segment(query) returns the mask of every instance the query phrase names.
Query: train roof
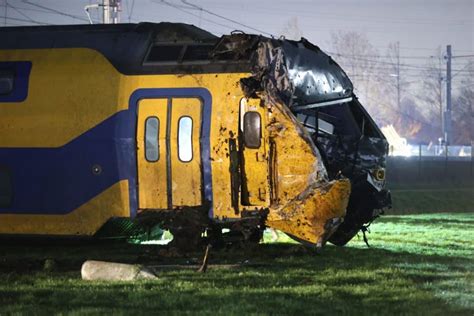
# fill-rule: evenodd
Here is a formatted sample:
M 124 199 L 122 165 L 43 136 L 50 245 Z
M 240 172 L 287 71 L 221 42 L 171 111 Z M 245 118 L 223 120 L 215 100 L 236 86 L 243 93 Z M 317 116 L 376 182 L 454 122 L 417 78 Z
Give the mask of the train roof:
M 66 48 L 89 48 L 100 52 L 120 72 L 127 75 L 144 74 L 187 74 L 210 73 L 252 73 L 253 76 L 242 81 L 242 85 L 248 94 L 252 95 L 268 86 L 272 86 L 279 98 L 292 105 L 313 108 L 322 104 L 346 101 L 352 98 L 353 86 L 346 74 L 335 62 L 318 47 L 303 39 L 299 41 L 271 38 L 239 32 L 233 32 L 229 35 L 218 37 L 193 25 L 163 22 L 159 23 L 79 25 L 55 26 L 32 26 L 0 28 L 0 49 L 43 49 Z M 270 82 L 261 84 L 262 78 L 270 78 Z
M 0 49 L 41 49 L 64 48 L 89 48 L 100 52 L 121 72 L 125 74 L 168 73 L 224 72 L 230 65 L 213 65 L 212 61 L 207 58 L 200 57 L 198 62 L 179 63 L 172 58 L 178 59 L 181 52 L 190 51 L 185 48 L 180 50 L 183 46 L 202 47 L 212 48 L 220 38 L 210 33 L 190 24 L 162 22 L 163 23 L 112 24 L 76 25 L 32 26 L 8 27 L 0 28 Z M 168 55 L 167 60 L 156 60 L 156 51 L 153 56 L 153 49 L 157 45 L 160 51 Z M 198 53 L 200 49 L 194 49 Z
M 121 44 L 128 39 L 133 38 L 146 39 L 152 41 L 164 41 L 168 42 L 179 41 L 211 41 L 217 39 L 216 36 L 195 26 L 182 23 L 172 23 L 168 22 L 156 23 L 151 23 L 145 22 L 137 24 L 103 24 L 32 26 L 6 27 L 0 28 L 0 35 L 2 39 L 0 43 L 0 48 L 5 49 L 30 48 L 45 48 L 79 46 L 95 47 L 98 48 L 105 45 L 109 45 L 113 42 Z

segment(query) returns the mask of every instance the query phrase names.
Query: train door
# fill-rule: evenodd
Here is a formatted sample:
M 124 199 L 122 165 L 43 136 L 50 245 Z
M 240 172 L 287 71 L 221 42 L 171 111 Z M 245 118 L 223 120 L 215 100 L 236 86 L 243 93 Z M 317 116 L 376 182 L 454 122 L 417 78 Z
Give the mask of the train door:
M 269 206 L 268 177 L 267 146 L 264 133 L 265 131 L 264 125 L 265 119 L 265 108 L 260 105 L 261 99 L 247 99 L 243 98 L 240 104 L 240 136 L 241 166 L 241 181 L 242 185 L 241 190 L 241 204 L 244 206 Z
M 199 98 L 158 98 L 156 99 L 142 99 L 138 105 L 137 140 L 138 190 L 138 199 L 139 209 L 166 209 L 170 210 L 177 207 L 202 205 L 201 160 L 200 136 L 202 123 L 201 116 L 202 105 Z

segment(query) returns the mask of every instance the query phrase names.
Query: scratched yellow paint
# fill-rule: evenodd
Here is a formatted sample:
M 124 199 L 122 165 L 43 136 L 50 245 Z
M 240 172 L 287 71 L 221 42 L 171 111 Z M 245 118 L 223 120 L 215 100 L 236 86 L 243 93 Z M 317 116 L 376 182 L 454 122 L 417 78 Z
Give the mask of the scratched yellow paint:
M 315 244 L 324 244 L 326 240 L 329 236 L 326 235 L 327 230 L 326 223 L 333 219 L 343 218 L 345 215 L 351 187 L 349 180 L 343 180 L 333 181 L 325 185 L 319 187 L 315 187 L 311 190 L 302 194 L 296 198 L 281 206 L 277 209 L 272 209 L 265 223 L 270 227 L 281 230 L 302 240 Z
M 0 214 L 0 234 L 27 234 L 50 235 L 75 235 L 79 236 L 84 235 L 88 236 L 92 235 L 108 220 L 113 217 L 130 217 L 129 198 L 129 189 L 127 181 L 120 181 L 69 214 L 61 215 L 40 215 L 26 214 L 22 215 L 4 214 Z
M 313 142 L 298 136 L 305 135 L 305 131 L 296 121 L 293 115 L 287 111 L 280 104 L 272 104 L 272 110 L 269 114 L 269 123 L 268 128 L 271 140 L 274 145 L 272 168 L 276 171 L 272 174 L 274 186 L 274 198 L 266 221 L 266 225 L 283 231 L 296 237 L 314 244 L 325 242 L 326 234 L 325 224 L 330 220 L 344 217 L 350 193 L 350 183 L 347 179 L 330 182 L 320 182 L 316 179 L 321 177 L 322 170 L 318 170 L 318 160 L 314 153 L 315 148 Z
M 311 146 L 307 141 L 300 137 L 300 132 L 297 128 L 289 115 L 282 111 L 281 107 L 274 105 L 273 110 L 269 114 L 268 132 L 271 140 L 274 144 L 274 152 L 270 154 L 275 155 L 273 181 L 277 188 L 275 191 L 273 205 L 285 205 L 306 189 L 310 181 L 310 176 L 315 173 L 315 165 L 317 162 L 317 158 L 313 153 Z
M 243 160 L 242 164 L 243 178 L 242 182 L 248 194 L 248 201 L 241 200 L 242 205 L 257 206 L 269 206 L 268 158 L 268 151 L 266 139 L 266 120 L 267 112 L 260 99 L 247 99 L 245 98 L 241 100 L 240 115 L 240 126 L 242 132 L 244 114 L 250 112 L 256 112 L 260 114 L 262 130 L 261 145 L 258 149 L 243 147 Z
M 167 188 L 167 151 L 166 144 L 168 99 L 163 98 L 161 99 L 145 99 L 140 101 L 138 107 L 137 134 L 137 151 L 139 206 L 140 209 L 168 209 Z M 158 161 L 147 161 L 145 154 L 145 129 L 146 120 L 151 117 L 156 117 L 159 123 L 158 140 Z

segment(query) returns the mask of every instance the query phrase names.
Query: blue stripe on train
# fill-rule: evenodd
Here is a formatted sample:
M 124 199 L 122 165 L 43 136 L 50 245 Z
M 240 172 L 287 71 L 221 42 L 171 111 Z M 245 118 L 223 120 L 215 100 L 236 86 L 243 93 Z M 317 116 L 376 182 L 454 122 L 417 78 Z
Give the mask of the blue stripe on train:
M 136 144 L 135 137 L 137 113 L 137 107 L 139 100 L 147 98 L 178 97 L 199 97 L 203 102 L 203 122 L 201 148 L 203 168 L 204 196 L 207 201 L 212 202 L 212 182 L 210 158 L 210 126 L 212 99 L 209 91 L 203 88 L 167 88 L 163 89 L 138 89 L 131 95 L 128 110 L 118 112 L 64 146 L 57 148 L 0 148 L 0 165 L 7 167 L 12 177 L 13 199 L 11 207 L 7 208 L 0 208 L 0 213 L 19 214 L 68 214 L 116 183 L 121 180 L 129 180 L 129 186 L 131 218 L 135 217 L 138 205 L 137 198 L 136 163 Z M 99 165 L 102 170 L 100 174 L 94 174 L 92 168 Z M 212 206 L 209 214 L 212 218 Z
M 12 205 L 7 209 L 0 209 L 0 213 L 31 214 L 64 214 L 69 213 L 119 181 L 129 179 L 131 197 L 136 196 L 135 183 L 136 166 L 135 162 L 135 146 L 134 131 L 135 119 L 129 110 L 118 112 L 64 146 L 57 148 L 0 148 L 0 164 L 9 168 L 12 177 L 13 197 Z M 94 174 L 92 170 L 94 166 L 99 166 L 102 170 L 100 174 Z

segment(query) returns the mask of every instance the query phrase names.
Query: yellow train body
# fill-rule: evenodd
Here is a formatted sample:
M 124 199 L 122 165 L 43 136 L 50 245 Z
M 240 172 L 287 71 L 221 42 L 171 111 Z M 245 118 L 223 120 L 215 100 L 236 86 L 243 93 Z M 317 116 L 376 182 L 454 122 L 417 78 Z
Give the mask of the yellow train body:
M 243 222 L 248 218 L 262 218 L 265 225 L 281 230 L 309 243 L 322 245 L 344 217 L 350 193 L 350 181 L 343 179 L 330 181 L 324 178 L 324 168 L 306 131 L 283 103 L 260 94 L 246 97 L 238 82 L 251 74 L 247 71 L 163 74 L 123 74 L 99 51 L 87 48 L 43 48 L 39 49 L 0 49 L 0 72 L 2 64 L 28 63 L 30 68 L 27 77 L 27 97 L 20 101 L 0 100 L 0 167 L 10 187 L 0 208 L 0 234 L 93 236 L 110 218 L 138 218 L 151 214 L 171 213 L 191 208 L 206 213 L 211 223 L 220 224 Z

